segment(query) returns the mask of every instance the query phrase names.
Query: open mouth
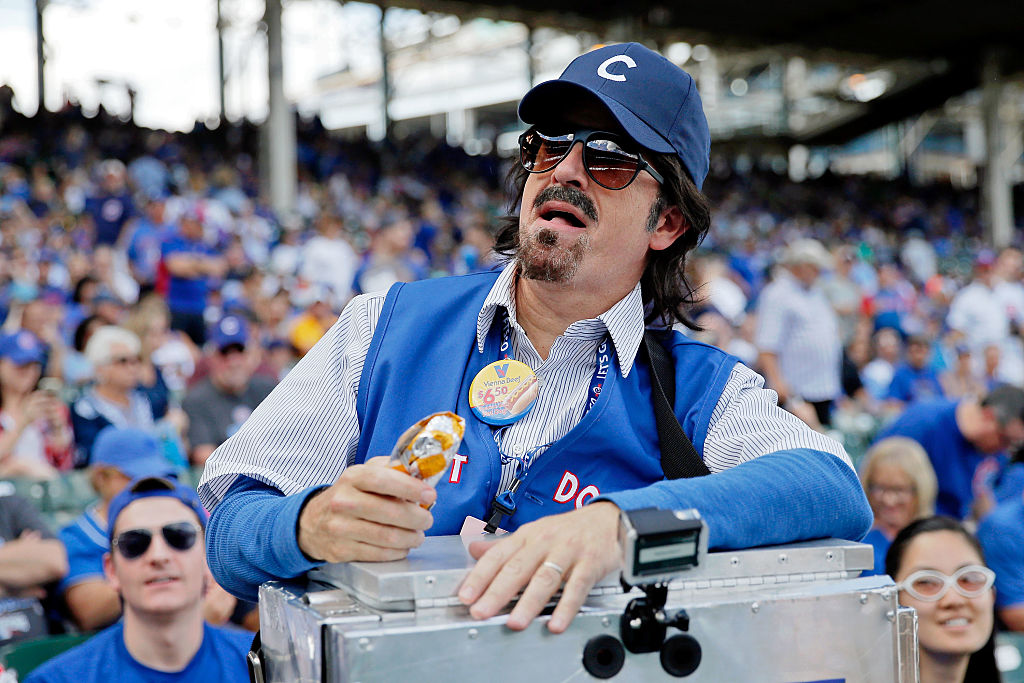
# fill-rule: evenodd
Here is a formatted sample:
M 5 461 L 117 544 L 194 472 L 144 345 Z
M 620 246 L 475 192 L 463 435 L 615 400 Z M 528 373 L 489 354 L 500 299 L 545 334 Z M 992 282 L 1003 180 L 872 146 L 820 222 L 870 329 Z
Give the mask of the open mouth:
M 579 228 L 584 228 L 585 224 L 578 216 L 569 211 L 557 209 L 550 209 L 541 213 L 540 216 L 543 220 L 553 223 L 563 223 L 572 227 Z
M 954 618 L 940 622 L 942 626 L 951 627 L 955 628 L 968 626 L 970 622 L 967 618 Z
M 175 577 L 162 577 L 158 578 L 152 579 L 146 581 L 146 585 L 158 585 L 167 584 L 179 580 Z

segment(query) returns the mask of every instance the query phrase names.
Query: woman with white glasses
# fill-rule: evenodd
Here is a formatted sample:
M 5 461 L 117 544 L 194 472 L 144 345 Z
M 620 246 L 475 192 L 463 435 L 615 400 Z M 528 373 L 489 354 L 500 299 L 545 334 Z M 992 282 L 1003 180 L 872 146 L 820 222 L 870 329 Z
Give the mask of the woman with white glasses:
M 918 617 L 920 683 L 965 683 L 971 681 L 991 683 L 1000 681 L 994 659 L 992 637 L 994 622 L 994 573 L 985 566 L 981 548 L 976 539 L 958 522 L 948 517 L 934 516 L 911 523 L 896 535 L 886 557 L 886 572 L 898 583 L 900 604 L 917 609 Z

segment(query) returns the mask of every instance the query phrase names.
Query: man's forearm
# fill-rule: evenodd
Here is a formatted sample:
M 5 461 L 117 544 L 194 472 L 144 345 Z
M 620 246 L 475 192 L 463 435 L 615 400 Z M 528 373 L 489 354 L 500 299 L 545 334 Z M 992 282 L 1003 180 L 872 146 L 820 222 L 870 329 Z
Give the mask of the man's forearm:
M 782 387 L 784 383 L 779 366 L 778 357 L 774 352 L 762 351 L 758 357 L 758 362 L 770 388 L 775 389 Z
M 296 578 L 320 563 L 307 559 L 298 547 L 296 536 L 296 524 L 305 499 L 319 487 L 287 497 L 277 490 L 251 479 L 241 477 L 232 485 L 224 499 L 212 511 L 207 531 L 207 553 L 210 569 L 219 584 L 236 597 L 251 601 L 257 601 L 259 585 L 267 581 Z
M 25 541 L 18 539 L 0 546 L 0 585 L 15 590 L 42 585 L 62 578 L 67 572 L 68 567 L 66 552 L 62 543 L 55 539 Z
M 643 488 L 607 494 L 601 497 L 613 501 L 625 510 L 655 506 L 668 509 L 697 508 L 706 521 L 709 529 L 709 547 L 730 549 L 791 542 L 814 538 L 833 537 L 858 540 L 869 530 L 873 517 L 857 476 L 850 466 L 832 454 L 808 449 L 797 449 L 765 455 L 727 470 L 703 477 L 662 481 Z

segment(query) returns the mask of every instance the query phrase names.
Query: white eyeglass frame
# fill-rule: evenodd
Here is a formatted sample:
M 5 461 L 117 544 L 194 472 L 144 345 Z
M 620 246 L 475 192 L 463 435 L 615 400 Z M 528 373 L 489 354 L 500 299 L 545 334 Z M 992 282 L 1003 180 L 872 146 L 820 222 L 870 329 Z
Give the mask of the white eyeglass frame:
M 936 570 L 920 570 L 906 577 L 902 582 L 897 585 L 898 590 L 905 591 L 915 599 L 926 602 L 936 602 L 942 599 L 952 586 L 959 594 L 966 598 L 975 598 L 979 597 L 992 588 L 995 578 L 995 572 L 988 568 L 980 565 L 969 565 L 959 569 L 950 576 Z M 941 580 L 944 585 L 935 595 L 923 595 L 912 587 L 914 582 L 924 576 Z M 965 573 L 980 572 L 986 579 L 983 587 L 975 592 L 967 592 L 959 585 L 958 581 Z

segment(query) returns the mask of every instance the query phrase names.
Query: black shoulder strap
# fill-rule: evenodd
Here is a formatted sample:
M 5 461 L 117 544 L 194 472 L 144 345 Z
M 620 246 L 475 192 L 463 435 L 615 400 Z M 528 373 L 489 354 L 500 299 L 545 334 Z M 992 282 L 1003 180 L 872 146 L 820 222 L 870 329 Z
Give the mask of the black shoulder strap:
M 711 472 L 706 466 L 682 428 L 672 408 L 675 396 L 675 370 L 669 354 L 651 330 L 645 330 L 643 348 L 651 369 L 653 402 L 661 450 L 661 465 L 667 479 L 687 478 L 707 475 Z

